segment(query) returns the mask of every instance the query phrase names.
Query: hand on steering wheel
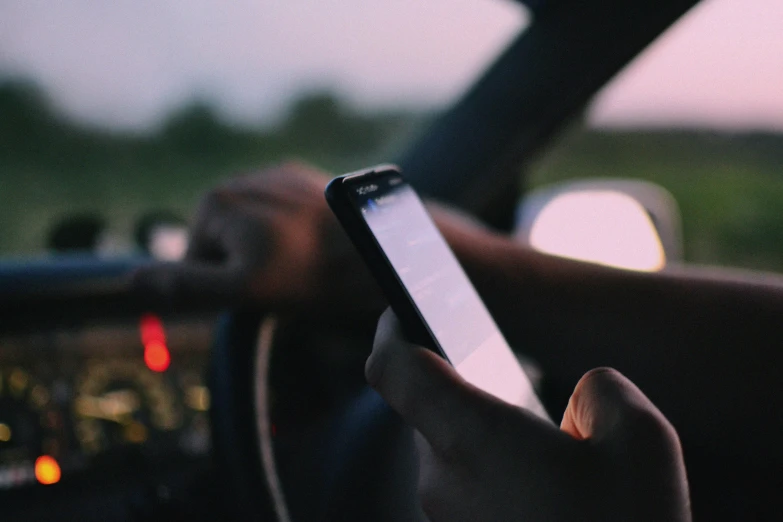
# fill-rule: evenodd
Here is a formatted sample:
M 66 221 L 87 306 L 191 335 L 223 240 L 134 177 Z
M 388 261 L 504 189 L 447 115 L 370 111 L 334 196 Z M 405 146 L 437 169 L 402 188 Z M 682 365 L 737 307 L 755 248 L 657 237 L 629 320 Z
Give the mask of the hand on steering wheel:
M 297 163 L 289 163 L 251 175 L 232 179 L 209 192 L 199 206 L 192 225 L 189 248 L 184 262 L 151 266 L 137 272 L 135 280 L 138 286 L 167 296 L 184 297 L 199 296 L 227 302 L 252 301 L 282 311 L 340 312 L 347 315 L 373 304 L 378 314 L 382 306 L 380 292 L 326 204 L 323 191 L 329 176 L 313 168 Z

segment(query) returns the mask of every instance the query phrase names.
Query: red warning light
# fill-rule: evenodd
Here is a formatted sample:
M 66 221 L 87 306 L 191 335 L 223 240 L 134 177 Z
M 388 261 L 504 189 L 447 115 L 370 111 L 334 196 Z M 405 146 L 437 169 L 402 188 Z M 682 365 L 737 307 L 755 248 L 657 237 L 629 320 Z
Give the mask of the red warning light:
M 144 314 L 140 320 L 140 332 L 142 344 L 147 345 L 153 342 L 166 343 L 166 338 L 162 320 L 157 316 L 153 314 Z
M 144 353 L 144 360 L 147 367 L 151 370 L 157 372 L 163 372 L 170 366 L 170 355 L 166 346 L 159 342 L 150 342 L 145 346 Z
M 140 334 L 142 343 L 144 346 L 144 360 L 147 367 L 151 370 L 157 372 L 164 372 L 169 366 L 171 361 L 169 351 L 166 345 L 166 338 L 162 320 L 157 316 L 153 314 L 144 314 L 140 320 Z

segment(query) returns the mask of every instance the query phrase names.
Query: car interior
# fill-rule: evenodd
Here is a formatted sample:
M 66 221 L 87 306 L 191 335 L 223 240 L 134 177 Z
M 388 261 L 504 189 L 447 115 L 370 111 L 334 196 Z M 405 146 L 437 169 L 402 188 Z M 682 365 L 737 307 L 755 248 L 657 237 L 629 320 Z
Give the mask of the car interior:
M 0 261 L 0 511 L 2 520 L 324 520 L 424 520 L 416 496 L 417 466 L 411 430 L 367 387 L 363 372 L 376 324 L 326 325 L 259 304 L 243 303 L 230 308 L 207 298 L 161 298 L 133 285 L 133 272 L 151 263 L 179 259 L 185 248 L 185 219 L 166 213 L 153 215 L 138 234 L 146 252 L 117 256 L 58 254 L 5 256 Z M 414 125 L 410 140 L 387 147 L 371 158 L 396 163 L 422 196 L 456 207 L 524 243 L 533 244 L 547 205 L 565 196 L 616 193 L 634 214 L 653 240 L 641 270 L 657 270 L 704 259 L 688 241 L 695 229 L 675 184 L 664 189 L 630 173 L 624 180 L 596 180 L 613 159 L 597 152 L 581 178 L 547 172 L 559 161 L 580 166 L 584 150 L 567 159 L 563 150 L 580 139 L 575 133 L 596 95 L 671 27 L 722 0 L 658 0 L 583 2 L 572 0 L 476 0 L 516 4 L 528 20 L 451 105 Z M 779 461 L 747 462 L 741 448 L 727 447 L 720 455 L 705 449 L 700 440 L 683 439 L 695 520 L 775 519 Z M 553 418 L 562 411 L 572 390 L 553 386 L 546 367 L 525 358 L 525 346 L 515 346 Z M 601 251 L 594 258 L 567 251 L 575 239 L 541 250 L 601 262 Z M 333 167 L 353 170 L 366 166 L 369 155 L 358 154 Z M 752 150 L 781 160 L 772 138 L 767 145 Z M 775 268 L 773 253 L 751 268 Z M 706 176 L 693 181 L 697 200 L 699 186 L 712 186 Z M 0 135 L 14 151 L 13 130 Z M 740 238 L 733 249 L 750 256 Z M 722 147 L 707 135 L 708 151 Z M 91 227 L 87 217 L 73 226 Z

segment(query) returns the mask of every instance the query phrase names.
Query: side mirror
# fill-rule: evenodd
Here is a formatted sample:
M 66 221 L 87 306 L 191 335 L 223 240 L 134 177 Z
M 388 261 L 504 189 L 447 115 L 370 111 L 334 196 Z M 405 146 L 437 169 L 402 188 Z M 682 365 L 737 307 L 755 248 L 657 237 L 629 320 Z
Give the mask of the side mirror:
M 655 184 L 634 180 L 605 180 L 597 179 L 563 183 L 534 190 L 524 198 L 518 208 L 516 237 L 537 250 L 554 255 L 621 268 L 643 271 L 660 271 L 670 264 L 682 261 L 680 213 L 676 202 L 669 192 Z

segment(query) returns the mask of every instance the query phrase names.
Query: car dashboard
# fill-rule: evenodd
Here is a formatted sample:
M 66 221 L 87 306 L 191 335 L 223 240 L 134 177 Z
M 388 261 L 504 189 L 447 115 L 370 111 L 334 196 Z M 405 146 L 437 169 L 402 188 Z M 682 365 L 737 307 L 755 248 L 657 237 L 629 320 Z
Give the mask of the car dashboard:
M 20 285 L 35 290 L 34 281 L 47 281 L 45 293 L 4 293 L 0 338 L 0 503 L 3 520 L 61 519 L 102 520 L 149 519 L 163 513 L 161 505 L 178 503 L 199 506 L 192 499 L 192 486 L 212 473 L 210 414 L 210 392 L 206 381 L 216 312 L 160 313 L 138 303 L 132 304 L 128 290 L 94 286 L 95 269 L 74 288 L 64 289 L 57 281 L 29 273 L 31 285 Z M 104 282 L 116 279 L 110 274 L 97 275 Z

